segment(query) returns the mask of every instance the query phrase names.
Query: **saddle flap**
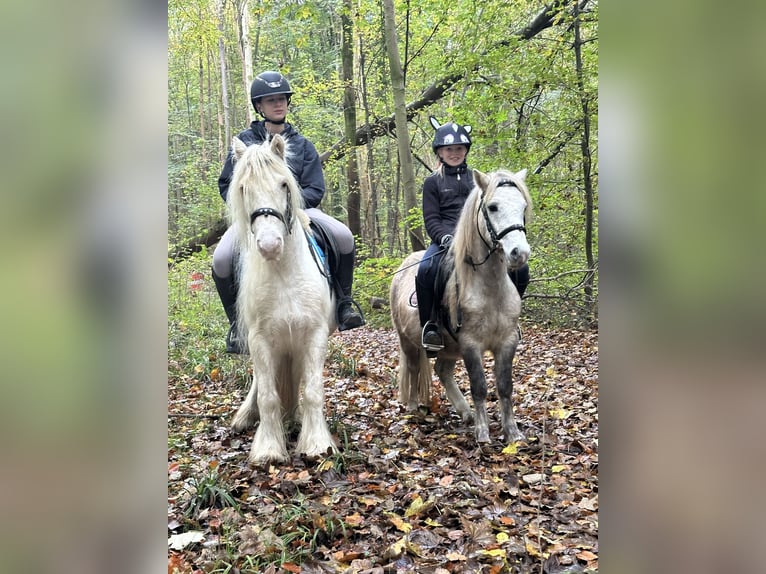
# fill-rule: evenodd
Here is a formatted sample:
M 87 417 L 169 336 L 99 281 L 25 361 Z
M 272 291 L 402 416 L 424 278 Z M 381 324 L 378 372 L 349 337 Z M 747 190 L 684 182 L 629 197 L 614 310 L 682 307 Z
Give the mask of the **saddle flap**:
M 339 252 L 334 240 L 332 233 L 319 222 L 311 219 L 310 226 L 314 240 L 325 255 L 326 267 L 332 275 L 337 276 L 338 270 Z

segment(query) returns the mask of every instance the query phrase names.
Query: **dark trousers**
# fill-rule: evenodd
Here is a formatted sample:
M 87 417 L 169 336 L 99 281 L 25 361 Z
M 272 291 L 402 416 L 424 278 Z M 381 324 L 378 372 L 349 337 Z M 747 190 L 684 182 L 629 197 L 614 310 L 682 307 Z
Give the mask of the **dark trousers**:
M 416 290 L 421 327 L 425 325 L 431 319 L 436 320 L 436 310 L 434 306 L 434 284 L 440 263 L 446 251 L 436 244 L 431 243 L 427 249 L 424 256 L 419 265 L 416 277 Z

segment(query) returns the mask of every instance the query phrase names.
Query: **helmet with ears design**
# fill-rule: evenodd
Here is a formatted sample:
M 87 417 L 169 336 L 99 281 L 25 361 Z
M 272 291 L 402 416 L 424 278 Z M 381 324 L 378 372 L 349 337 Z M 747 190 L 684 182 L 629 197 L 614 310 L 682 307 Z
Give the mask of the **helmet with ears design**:
M 468 151 L 472 145 L 471 139 L 469 135 L 472 130 L 472 126 L 468 125 L 460 125 L 453 122 L 449 122 L 441 125 L 435 117 L 431 116 L 429 118 L 431 124 L 436 131 L 432 145 L 432 148 L 435 154 L 438 148 L 453 145 L 465 145 Z

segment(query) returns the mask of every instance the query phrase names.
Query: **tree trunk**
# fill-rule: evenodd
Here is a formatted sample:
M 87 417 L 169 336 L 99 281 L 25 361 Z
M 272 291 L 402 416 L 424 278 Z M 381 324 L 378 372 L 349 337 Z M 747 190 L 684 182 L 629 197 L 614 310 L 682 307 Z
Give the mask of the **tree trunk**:
M 360 197 L 360 189 L 356 150 L 354 146 L 356 127 L 356 99 L 354 85 L 354 73 L 353 18 L 353 0 L 344 0 L 344 5 L 341 12 L 342 34 L 342 79 L 344 86 L 344 113 L 345 135 L 351 152 L 347 154 L 347 166 L 346 173 L 348 189 L 347 207 L 348 227 L 355 236 L 361 236 Z
M 403 71 L 399 55 L 393 0 L 384 0 L 384 20 L 386 45 L 389 62 L 394 100 L 396 135 L 405 207 L 405 211 L 408 215 L 417 208 L 417 197 L 415 189 L 415 180 L 407 122 L 408 122 Z M 414 227 L 408 224 L 407 229 L 412 249 L 416 251 L 424 248 L 421 226 Z
M 248 0 L 242 0 L 237 4 L 238 18 L 238 27 L 240 48 L 243 65 L 243 71 L 244 93 L 249 94 L 251 84 L 253 76 L 253 55 L 249 37 L 250 21 Z M 248 126 L 253 120 L 253 111 L 252 106 L 246 105 Z
M 592 271 L 595 267 L 593 253 L 593 229 L 594 207 L 594 195 L 591 170 L 589 97 L 585 89 L 581 49 L 582 41 L 580 37 L 579 16 L 579 4 L 575 3 L 574 20 L 574 47 L 576 62 L 577 85 L 581 104 L 583 121 L 581 143 L 582 157 L 583 183 L 585 198 L 585 249 L 587 265 Z M 584 291 L 587 301 L 594 307 L 593 295 L 594 273 L 590 272 L 585 278 Z
M 218 43 L 219 58 L 221 71 L 221 100 L 223 108 L 222 118 L 224 129 L 224 144 L 223 149 L 228 149 L 231 144 L 230 109 L 228 92 L 226 54 L 224 41 L 225 31 L 224 20 L 225 14 L 224 5 L 224 0 L 218 0 L 218 28 L 219 32 Z

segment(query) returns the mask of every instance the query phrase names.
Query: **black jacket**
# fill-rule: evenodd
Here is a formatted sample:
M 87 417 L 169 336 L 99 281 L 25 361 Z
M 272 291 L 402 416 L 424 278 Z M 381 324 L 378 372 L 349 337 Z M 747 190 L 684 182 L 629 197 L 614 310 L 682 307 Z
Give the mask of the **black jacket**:
M 318 207 L 325 192 L 325 184 L 319 156 L 313 144 L 292 127 L 290 123 L 284 123 L 284 130 L 280 135 L 284 138 L 288 148 L 288 165 L 301 188 L 304 201 L 304 208 Z M 259 144 L 267 140 L 269 135 L 265 127 L 265 121 L 254 121 L 249 128 L 236 136 L 247 145 Z M 220 195 L 226 200 L 233 171 L 232 153 L 230 149 L 218 182 Z
M 426 178 L 423 185 L 423 214 L 426 231 L 433 242 L 439 245 L 443 236 L 453 234 L 459 217 L 467 198 L 474 186 L 472 171 L 463 163 L 461 166 L 453 167 L 444 165 L 441 173 L 435 172 Z

